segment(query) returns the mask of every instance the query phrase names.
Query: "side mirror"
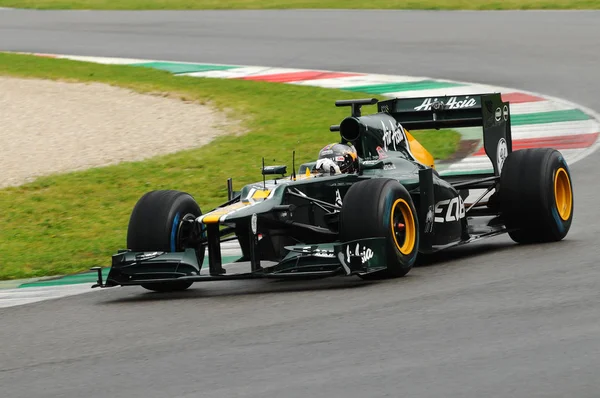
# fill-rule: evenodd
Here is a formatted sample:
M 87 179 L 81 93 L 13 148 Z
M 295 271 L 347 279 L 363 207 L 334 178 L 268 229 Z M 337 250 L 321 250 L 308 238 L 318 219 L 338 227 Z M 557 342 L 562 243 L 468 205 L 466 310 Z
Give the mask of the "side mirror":
M 285 165 L 279 165 L 277 166 L 267 166 L 263 167 L 262 171 L 262 175 L 285 175 L 287 171 L 287 166 Z

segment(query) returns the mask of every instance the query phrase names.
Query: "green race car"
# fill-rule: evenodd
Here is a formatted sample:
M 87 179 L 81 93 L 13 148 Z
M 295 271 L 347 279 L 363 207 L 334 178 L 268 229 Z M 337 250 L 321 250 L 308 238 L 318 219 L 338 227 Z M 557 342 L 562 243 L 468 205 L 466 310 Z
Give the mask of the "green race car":
M 452 97 L 391 99 L 379 102 L 375 99 L 337 101 L 335 105 L 352 107 L 351 115 L 329 129 L 340 134 L 339 142 L 325 146 L 314 162 L 302 164 L 288 175 L 286 166 L 262 166 L 262 180 L 234 192 L 231 178 L 227 180 L 229 201 L 205 213 L 188 193 L 172 190 L 147 192 L 135 205 L 129 221 L 126 249 L 115 254 L 105 282 L 98 267 L 98 281 L 93 287 L 140 285 L 153 291 L 175 291 L 187 289 L 194 282 L 232 279 L 328 277 L 338 275 L 366 278 L 401 277 L 410 271 L 419 255 L 431 253 L 507 232 L 515 242 L 547 242 L 562 240 L 569 230 L 573 215 L 573 193 L 569 169 L 560 152 L 549 147 L 512 151 L 510 105 L 496 93 Z M 493 166 L 493 173 L 440 176 L 430 154 L 410 135 L 411 130 L 467 127 L 482 127 L 484 149 Z M 222 259 L 222 243 L 236 240 L 242 253 L 236 261 L 224 265 Z M 361 115 L 362 105 L 376 105 L 378 109 L 375 114 Z M 472 190 L 482 192 L 476 200 L 465 202 Z

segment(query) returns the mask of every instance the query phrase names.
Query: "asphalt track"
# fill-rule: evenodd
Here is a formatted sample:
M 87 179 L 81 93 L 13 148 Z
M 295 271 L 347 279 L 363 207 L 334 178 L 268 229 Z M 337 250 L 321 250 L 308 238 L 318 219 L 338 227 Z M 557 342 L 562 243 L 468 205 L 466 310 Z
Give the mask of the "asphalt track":
M 415 269 L 403 279 L 374 283 L 345 279 L 305 282 L 225 282 L 198 284 L 182 294 L 155 295 L 136 288 L 109 290 L 0 310 L 0 384 L 3 397 L 306 397 L 597 397 L 600 390 L 600 269 L 596 260 L 599 254 L 598 182 L 599 151 L 572 166 L 576 205 L 574 224 L 566 240 L 552 245 L 515 246 L 506 236 L 451 252 L 452 256 Z M 600 12 L 358 12 L 329 11 L 112 13 L 108 12 L 32 12 L 0 10 L 0 50 L 6 50 L 316 68 L 437 77 L 515 87 L 561 97 L 600 111 L 598 84 Z

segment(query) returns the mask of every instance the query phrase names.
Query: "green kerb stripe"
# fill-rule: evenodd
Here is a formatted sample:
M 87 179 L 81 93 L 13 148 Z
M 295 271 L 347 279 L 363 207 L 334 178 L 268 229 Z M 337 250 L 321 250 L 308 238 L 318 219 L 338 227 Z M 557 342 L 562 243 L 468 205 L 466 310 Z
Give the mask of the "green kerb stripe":
M 412 82 L 396 83 L 369 85 L 356 86 L 343 88 L 343 90 L 368 93 L 373 94 L 382 94 L 395 92 L 419 90 L 423 90 L 444 88 L 464 86 L 464 84 L 437 81 L 433 80 L 423 80 Z
M 148 62 L 144 63 L 135 63 L 130 65 L 139 66 L 163 70 L 176 74 L 186 73 L 201 72 L 222 70 L 226 70 L 238 68 L 237 66 L 220 65 L 204 64 L 193 64 L 170 62 Z
M 590 117 L 579 109 L 573 109 L 569 110 L 566 110 L 547 112 L 512 115 L 511 118 L 511 125 L 516 126 L 520 125 L 539 124 L 559 122 L 576 121 L 588 120 Z
M 84 283 L 88 283 L 92 284 L 96 282 L 97 278 L 97 272 L 88 272 L 84 273 L 64 276 L 62 277 L 40 281 L 21 284 L 19 288 L 37 287 L 41 287 L 56 286 L 77 284 Z M 102 271 L 104 281 L 107 276 L 110 268 L 104 268 Z

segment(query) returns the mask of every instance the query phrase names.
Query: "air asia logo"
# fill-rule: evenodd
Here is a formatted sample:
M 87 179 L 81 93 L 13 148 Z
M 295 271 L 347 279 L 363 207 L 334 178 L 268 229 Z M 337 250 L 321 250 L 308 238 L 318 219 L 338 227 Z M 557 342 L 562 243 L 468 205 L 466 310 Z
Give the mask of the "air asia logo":
M 459 196 L 454 198 L 440 201 L 436 203 L 434 212 L 436 216 L 433 220 L 437 223 L 441 223 L 448 222 L 457 221 L 465 217 L 465 210 L 464 203 L 461 196 Z
M 463 100 L 457 100 L 457 97 L 451 97 L 448 102 L 444 104 L 446 108 L 450 109 L 454 109 L 469 108 L 477 105 L 477 101 L 473 98 L 469 98 L 467 95 Z M 427 98 L 421 105 L 414 108 L 415 110 L 420 111 L 426 111 L 431 110 L 433 104 L 439 100 L 436 98 Z
M 508 151 L 507 144 L 506 140 L 503 138 L 501 138 L 498 143 L 497 150 L 497 160 L 496 158 L 497 163 L 498 173 L 501 174 L 503 165 L 508 155 Z
M 360 257 L 362 264 L 366 263 L 368 261 L 374 257 L 373 251 L 365 246 L 363 246 L 361 250 L 359 242 L 357 243 L 354 249 L 354 252 L 351 251 L 350 245 L 347 245 L 346 250 L 347 263 L 351 263 L 351 257 Z
M 393 150 L 397 152 L 397 146 L 401 144 L 404 139 L 403 128 L 400 123 L 395 124 L 391 121 L 389 122 L 390 128 L 388 129 L 383 121 L 381 121 L 383 132 L 384 151 L 388 151 L 392 145 L 393 146 Z

